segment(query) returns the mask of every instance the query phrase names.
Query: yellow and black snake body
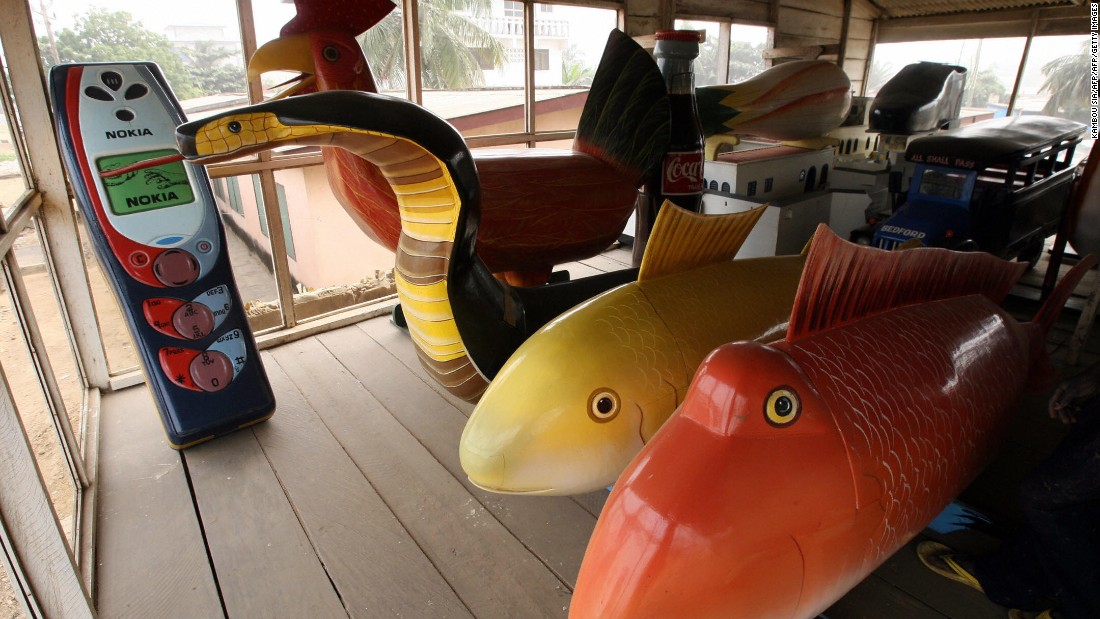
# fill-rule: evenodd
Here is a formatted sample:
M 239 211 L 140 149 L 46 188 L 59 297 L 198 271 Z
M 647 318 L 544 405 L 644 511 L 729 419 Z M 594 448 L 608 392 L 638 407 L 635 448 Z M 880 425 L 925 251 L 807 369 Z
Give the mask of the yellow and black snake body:
M 396 194 L 402 224 L 395 264 L 395 278 L 400 301 L 422 365 L 453 394 L 474 402 L 510 355 L 535 330 L 566 309 L 602 291 L 636 278 L 636 271 L 630 270 L 532 289 L 517 289 L 496 279 L 475 252 L 481 189 L 473 158 L 460 134 L 450 124 L 413 103 L 377 94 L 348 91 L 330 91 L 261 103 L 179 126 L 176 136 L 183 156 L 200 164 L 230 152 L 237 156 L 290 144 L 344 147 L 379 167 Z

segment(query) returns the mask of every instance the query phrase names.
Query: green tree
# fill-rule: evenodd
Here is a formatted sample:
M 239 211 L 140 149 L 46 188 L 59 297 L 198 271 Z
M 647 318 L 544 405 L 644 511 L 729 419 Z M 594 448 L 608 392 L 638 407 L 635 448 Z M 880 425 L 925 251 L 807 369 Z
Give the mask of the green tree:
M 590 86 L 592 82 L 595 72 L 595 68 L 585 64 L 583 52 L 576 45 L 572 45 L 563 52 L 562 77 L 562 86 Z
M 503 64 L 505 56 L 503 45 L 477 23 L 477 18 L 488 14 L 490 6 L 489 0 L 421 0 L 418 5 L 419 13 L 421 58 L 423 87 L 430 89 L 463 89 L 476 87 L 484 84 L 483 67 L 494 67 Z M 401 30 L 402 17 L 400 7 L 362 36 L 361 43 L 379 88 L 402 88 L 405 82 L 405 66 Z
M 198 96 L 202 93 L 195 87 L 183 62 L 173 49 L 170 41 L 165 37 L 147 30 L 141 23 L 134 20 L 130 13 L 122 11 L 110 11 L 100 8 L 92 8 L 87 12 L 76 17 L 73 29 L 65 28 L 56 34 L 56 56 L 59 62 L 153 61 L 159 65 L 177 96 L 182 99 Z M 46 37 L 40 37 L 39 42 L 45 67 L 52 67 L 54 54 L 50 52 L 50 43 Z
M 999 102 L 1007 98 L 1008 92 L 991 68 L 969 73 L 963 99 L 962 105 L 968 107 L 984 107 L 992 102 Z
M 179 50 L 185 57 L 187 71 L 195 87 L 204 95 L 231 93 L 244 93 L 246 89 L 246 77 L 238 50 L 225 48 L 212 41 L 197 41 L 194 48 Z M 236 62 L 229 60 L 236 58 Z
M 728 77 L 728 83 L 739 83 L 757 75 L 765 69 L 763 54 L 766 44 L 753 44 L 743 41 L 733 41 L 731 44 Z
M 1077 54 L 1062 56 L 1047 63 L 1041 69 L 1045 80 L 1039 92 L 1049 92 L 1051 96 L 1041 111 L 1045 114 L 1088 123 L 1090 118 L 1089 102 L 1090 98 L 1090 86 L 1088 77 L 1091 70 L 1090 43 L 1086 40 Z

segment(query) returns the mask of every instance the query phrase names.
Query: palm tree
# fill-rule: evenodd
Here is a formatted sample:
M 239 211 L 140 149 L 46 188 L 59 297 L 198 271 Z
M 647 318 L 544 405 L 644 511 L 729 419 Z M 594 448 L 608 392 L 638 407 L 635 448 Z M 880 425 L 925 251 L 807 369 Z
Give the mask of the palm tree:
M 1089 119 L 1090 81 L 1087 77 L 1091 73 L 1090 44 L 1086 39 L 1077 54 L 1062 56 L 1047 63 L 1041 68 L 1045 80 L 1039 92 L 1049 92 L 1051 96 L 1041 111 L 1048 115 L 1054 115 L 1087 123 Z
M 488 14 L 491 3 L 487 0 L 422 0 L 418 3 L 423 86 L 429 89 L 465 89 L 483 85 L 483 67 L 495 67 L 503 64 L 505 57 L 503 45 L 477 23 L 477 18 Z M 400 6 L 361 37 L 361 43 L 380 88 L 399 89 L 405 84 L 405 68 Z
M 1007 96 L 1008 92 L 992 69 L 986 69 L 969 74 L 967 81 L 964 91 L 963 106 L 968 107 L 985 107 L 991 102 L 999 102 Z
M 753 44 L 738 40 L 731 43 L 729 67 L 727 82 L 732 83 L 739 83 L 757 75 L 766 68 L 763 56 L 765 44 Z
M 590 86 L 595 73 L 595 68 L 588 66 L 584 63 L 584 55 L 575 44 L 563 52 L 562 77 L 562 86 Z

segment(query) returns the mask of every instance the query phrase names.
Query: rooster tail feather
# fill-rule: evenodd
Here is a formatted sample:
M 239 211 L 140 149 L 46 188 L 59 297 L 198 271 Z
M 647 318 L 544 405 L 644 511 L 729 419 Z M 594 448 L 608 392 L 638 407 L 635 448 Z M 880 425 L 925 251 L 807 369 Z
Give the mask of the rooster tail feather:
M 654 60 L 648 52 L 620 30 L 613 30 L 609 37 L 580 118 L 573 148 L 607 162 L 623 177 L 638 185 L 660 160 L 667 149 L 670 137 L 670 111 L 667 88 Z

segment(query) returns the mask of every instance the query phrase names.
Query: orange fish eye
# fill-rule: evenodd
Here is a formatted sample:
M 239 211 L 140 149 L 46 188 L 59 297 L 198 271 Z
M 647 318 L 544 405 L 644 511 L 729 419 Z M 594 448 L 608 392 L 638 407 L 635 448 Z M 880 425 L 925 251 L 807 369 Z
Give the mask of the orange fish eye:
M 595 421 L 601 423 L 607 422 L 614 418 L 618 413 L 620 409 L 620 400 L 618 394 L 613 390 L 604 388 L 595 390 L 589 397 L 589 402 L 588 415 Z
M 785 427 L 795 423 L 801 412 L 801 402 L 796 392 L 788 386 L 779 386 L 768 395 L 764 406 L 765 420 L 771 425 L 777 427 Z

